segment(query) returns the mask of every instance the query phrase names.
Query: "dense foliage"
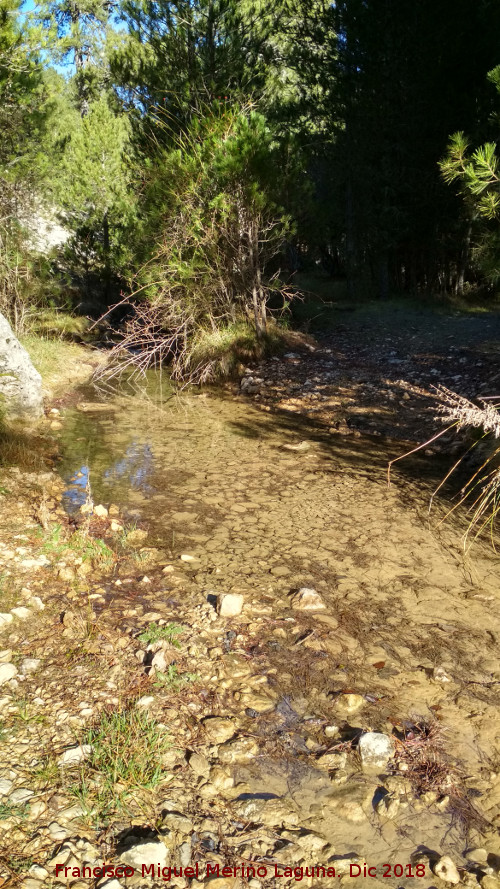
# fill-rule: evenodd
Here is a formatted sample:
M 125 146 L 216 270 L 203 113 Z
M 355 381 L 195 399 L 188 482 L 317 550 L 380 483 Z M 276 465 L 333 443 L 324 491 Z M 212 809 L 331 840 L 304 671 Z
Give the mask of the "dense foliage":
M 289 295 L 286 284 L 295 270 L 318 264 L 347 282 L 351 295 L 397 292 L 458 292 L 500 278 L 497 93 L 500 80 L 500 9 L 494 0 L 445 0 L 437 6 L 429 0 L 275 0 L 122 0 L 117 6 L 105 0 L 43 0 L 27 15 L 15 0 L 0 0 L 0 175 L 2 282 L 5 303 L 19 283 L 8 278 L 13 265 L 30 252 L 23 221 L 34 202 L 58 216 L 72 237 L 50 257 L 51 269 L 65 274 L 75 301 L 107 307 L 128 292 L 136 309 L 128 324 L 143 345 L 154 330 L 154 355 L 176 357 L 178 374 L 192 374 L 197 333 L 249 322 L 262 340 L 269 312 L 278 314 Z

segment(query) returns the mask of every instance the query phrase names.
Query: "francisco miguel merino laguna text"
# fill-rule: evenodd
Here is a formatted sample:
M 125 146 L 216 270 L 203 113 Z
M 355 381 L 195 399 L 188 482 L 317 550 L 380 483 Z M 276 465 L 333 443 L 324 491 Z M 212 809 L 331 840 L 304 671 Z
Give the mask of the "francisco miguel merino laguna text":
M 310 867 L 287 867 L 282 864 L 222 866 L 217 863 L 206 862 L 202 868 L 197 861 L 193 866 L 183 867 L 162 866 L 158 864 L 143 864 L 140 870 L 141 876 L 159 879 L 170 882 L 173 877 L 197 878 L 220 877 L 235 877 L 240 876 L 246 879 L 257 877 L 279 877 L 293 879 L 298 882 L 307 877 L 328 877 L 333 878 L 337 876 L 334 866 L 315 865 Z M 349 863 L 349 876 L 370 878 L 399 876 L 414 877 L 426 877 L 426 868 L 424 864 L 380 864 L 381 872 L 377 873 L 377 867 L 363 863 Z M 57 877 L 64 872 L 64 877 L 98 879 L 105 877 L 127 877 L 134 876 L 138 870 L 128 865 L 112 865 L 71 867 L 58 864 L 55 868 L 55 876 Z M 345 875 L 345 869 L 341 870 L 338 876 Z

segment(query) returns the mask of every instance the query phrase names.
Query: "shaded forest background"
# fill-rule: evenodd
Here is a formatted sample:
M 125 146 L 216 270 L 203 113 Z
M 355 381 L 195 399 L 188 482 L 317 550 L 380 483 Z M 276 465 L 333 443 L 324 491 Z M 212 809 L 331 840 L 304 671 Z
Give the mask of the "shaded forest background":
M 123 325 L 121 345 L 144 366 L 166 359 L 173 360 L 173 374 L 182 379 L 210 380 L 229 368 L 227 356 L 237 343 L 250 350 L 276 336 L 276 322 L 285 322 L 297 272 L 319 267 L 344 284 L 351 299 L 365 295 L 493 293 L 500 278 L 500 194 L 498 164 L 500 96 L 500 5 L 493 0 L 339 0 L 335 4 L 319 0 L 106 0 L 46 0 L 33 7 L 11 0 L 0 0 L 0 309 L 20 330 L 49 306 L 96 317 L 121 303 L 108 318 Z M 64 234 L 52 244 L 37 236 L 47 221 Z

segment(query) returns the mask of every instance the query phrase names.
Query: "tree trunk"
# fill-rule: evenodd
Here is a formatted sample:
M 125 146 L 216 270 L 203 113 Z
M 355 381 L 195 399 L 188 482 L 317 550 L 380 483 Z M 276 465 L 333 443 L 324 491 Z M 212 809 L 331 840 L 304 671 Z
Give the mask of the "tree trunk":
M 456 294 L 463 294 L 464 289 L 465 277 L 468 266 L 472 231 L 472 219 L 469 219 L 466 230 L 461 252 L 459 261 L 456 285 Z
M 103 245 L 105 269 L 104 272 L 104 293 L 106 304 L 108 304 L 110 294 L 111 276 L 110 251 L 110 236 L 108 215 L 106 211 L 103 218 Z
M 265 331 L 265 303 L 262 307 L 262 290 L 258 254 L 258 228 L 255 222 L 251 222 L 248 231 L 250 264 L 252 283 L 252 301 L 256 334 L 258 340 L 260 341 Z

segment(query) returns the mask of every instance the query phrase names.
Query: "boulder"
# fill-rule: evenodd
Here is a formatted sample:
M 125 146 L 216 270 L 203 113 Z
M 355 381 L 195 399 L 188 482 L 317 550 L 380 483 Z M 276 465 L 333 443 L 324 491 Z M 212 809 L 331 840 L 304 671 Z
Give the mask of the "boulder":
M 0 313 L 0 409 L 9 418 L 20 418 L 26 420 L 37 420 L 43 415 L 42 380 L 40 375 L 33 365 L 28 353 L 16 338 L 7 319 Z

